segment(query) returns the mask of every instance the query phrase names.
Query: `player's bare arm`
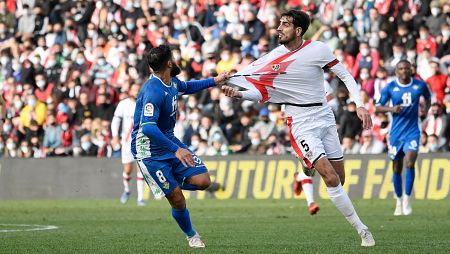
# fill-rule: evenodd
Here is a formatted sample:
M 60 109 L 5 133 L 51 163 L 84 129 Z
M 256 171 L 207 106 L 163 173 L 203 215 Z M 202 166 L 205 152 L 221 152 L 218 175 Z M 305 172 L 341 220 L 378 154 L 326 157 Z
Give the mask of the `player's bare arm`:
M 393 113 L 397 114 L 401 112 L 402 111 L 402 107 L 401 105 L 397 105 L 392 107 L 386 106 L 377 106 L 376 109 L 376 113 Z

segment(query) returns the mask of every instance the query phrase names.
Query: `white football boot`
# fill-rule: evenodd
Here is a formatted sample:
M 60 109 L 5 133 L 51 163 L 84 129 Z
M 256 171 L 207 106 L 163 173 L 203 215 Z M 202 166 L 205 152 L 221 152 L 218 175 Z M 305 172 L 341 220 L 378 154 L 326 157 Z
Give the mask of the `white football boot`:
M 189 243 L 189 247 L 194 248 L 205 248 L 206 245 L 205 244 L 202 240 L 199 234 L 197 232 L 194 236 L 190 237 L 187 238 L 187 239 Z
M 366 247 L 376 246 L 375 245 L 375 241 L 371 233 L 368 229 L 363 229 L 360 233 L 361 238 L 362 242 L 361 241 L 361 246 Z
M 396 208 L 394 212 L 394 216 L 399 216 L 403 215 L 403 211 L 401 198 L 397 198 L 396 207 Z
M 410 215 L 412 214 L 412 210 L 410 197 L 405 195 L 403 201 L 403 214 L 406 215 Z

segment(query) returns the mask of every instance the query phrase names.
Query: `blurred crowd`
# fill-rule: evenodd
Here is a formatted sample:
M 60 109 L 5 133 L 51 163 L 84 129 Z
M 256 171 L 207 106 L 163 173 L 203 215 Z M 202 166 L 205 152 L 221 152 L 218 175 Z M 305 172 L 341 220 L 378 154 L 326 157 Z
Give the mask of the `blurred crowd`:
M 303 38 L 324 41 L 355 78 L 361 89 L 361 95 L 374 120 L 374 129 L 363 131 L 355 112 L 355 105 L 343 84 L 331 73 L 324 73 L 329 102 L 335 113 L 343 149 L 346 154 L 374 154 L 386 152 L 391 115 L 375 114 L 374 104 L 384 86 L 394 78 L 394 67 L 402 58 L 412 62 L 414 77 L 426 81 L 432 93 L 433 103 L 429 112 L 424 112 L 423 103 L 419 114 L 423 132 L 419 152 L 450 151 L 450 2 L 435 0 L 315 0 L 129 0 L 79 1 L 57 0 L 0 0 L 0 90 L 6 100 L 7 117 L 0 134 L 0 157 L 39 158 L 54 156 L 82 156 L 117 157 L 121 152 L 112 148 L 110 126 L 116 104 L 128 96 L 129 87 L 134 83 L 143 84 L 150 74 L 144 55 L 148 50 L 161 44 L 173 45 L 173 57 L 184 71 L 178 77 L 183 80 L 208 78 L 224 71 L 236 72 L 277 46 L 277 26 L 281 13 L 292 8 L 300 9 L 309 13 L 313 22 Z M 182 97 L 179 103 L 179 120 L 175 129 L 176 135 L 199 155 L 262 154 L 274 155 L 292 153 L 283 110 L 279 105 L 263 105 L 247 101 L 236 101 L 224 96 L 219 88 L 213 88 L 194 95 Z

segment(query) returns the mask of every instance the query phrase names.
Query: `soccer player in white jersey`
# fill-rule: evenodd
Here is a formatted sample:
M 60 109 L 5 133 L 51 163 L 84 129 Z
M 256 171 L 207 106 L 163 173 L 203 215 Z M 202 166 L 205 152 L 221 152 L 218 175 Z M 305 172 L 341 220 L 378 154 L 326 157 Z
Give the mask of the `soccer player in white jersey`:
M 119 103 L 115 111 L 111 126 L 111 129 L 113 138 L 112 143 L 113 147 L 121 146 L 121 153 L 123 168 L 123 184 L 124 190 L 120 198 L 120 202 L 124 204 L 128 201 L 130 194 L 130 188 L 129 186 L 133 169 L 135 164 L 135 160 L 131 152 L 131 134 L 133 127 L 134 114 L 137 96 L 140 89 L 140 84 L 134 84 L 130 86 L 129 97 L 119 102 Z M 145 184 L 143 176 L 139 169 L 137 172 L 137 206 L 145 206 L 144 197 L 144 184 Z
M 301 58 L 301 62 L 295 67 L 298 72 L 293 75 L 289 75 L 288 70 L 285 74 L 290 83 L 272 84 L 274 88 L 269 91 L 259 85 L 268 79 L 253 83 L 257 89 L 250 89 L 241 92 L 229 86 L 223 86 L 224 94 L 230 97 L 262 101 L 271 101 L 269 95 L 276 97 L 278 92 L 277 102 L 286 105 L 287 122 L 290 129 L 291 144 L 308 169 L 306 173 L 310 175 L 317 169 L 325 183 L 331 200 L 352 226 L 356 229 L 362 240 L 361 246 L 374 246 L 375 242 L 372 235 L 367 226 L 363 224 L 356 212 L 351 201 L 342 186 L 345 180 L 345 175 L 342 150 L 341 150 L 333 112 L 326 102 L 323 81 L 323 68 L 328 68 L 336 74 L 345 84 L 357 105 L 357 114 L 363 123 L 363 128 L 368 129 L 372 126 L 370 115 L 364 107 L 359 94 L 359 90 L 355 81 L 351 75 L 332 53 L 328 46 L 318 41 L 305 41 L 301 38 L 308 28 L 310 23 L 309 15 L 301 11 L 292 10 L 282 14 L 278 29 L 280 46 L 276 48 L 262 58 L 267 59 L 275 58 L 279 61 L 274 69 L 274 61 L 266 60 L 273 69 L 277 70 Z M 293 55 L 298 52 L 298 59 L 288 59 Z M 252 83 L 255 79 L 246 79 Z M 262 64 L 258 59 L 255 64 Z M 229 83 L 233 83 L 232 77 Z M 278 98 L 284 98 L 283 102 Z

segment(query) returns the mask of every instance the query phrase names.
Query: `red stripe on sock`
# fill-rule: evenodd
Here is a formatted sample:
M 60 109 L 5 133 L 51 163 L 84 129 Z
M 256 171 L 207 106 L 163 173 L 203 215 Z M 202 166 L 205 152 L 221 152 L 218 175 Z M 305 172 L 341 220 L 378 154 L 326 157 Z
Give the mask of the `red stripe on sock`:
M 144 180 L 144 178 L 138 177 L 137 180 L 145 181 Z

